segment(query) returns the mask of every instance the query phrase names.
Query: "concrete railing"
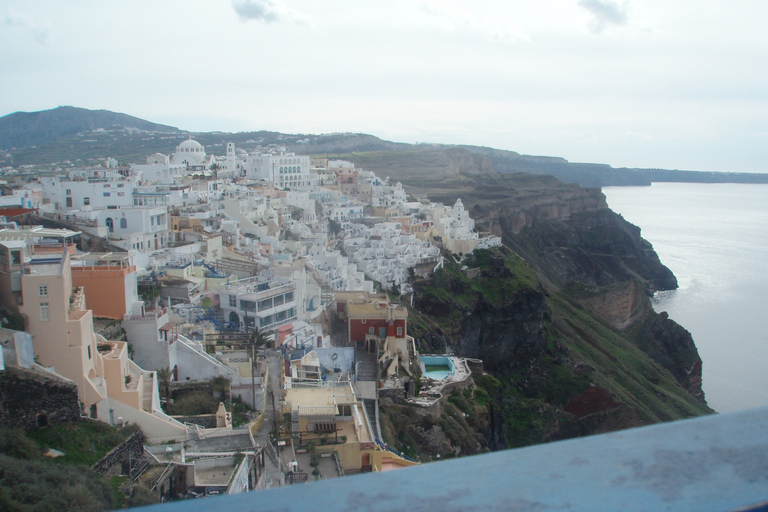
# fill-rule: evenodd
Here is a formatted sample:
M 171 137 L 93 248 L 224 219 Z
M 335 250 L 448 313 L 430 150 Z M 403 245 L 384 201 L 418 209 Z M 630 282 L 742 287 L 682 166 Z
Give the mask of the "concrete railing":
M 715 415 L 594 436 L 416 466 L 406 469 L 325 481 L 311 485 L 286 487 L 261 493 L 170 503 L 147 508 L 147 512 L 160 512 L 225 510 L 231 512 L 254 510 L 254 500 L 258 500 L 258 511 L 297 511 L 316 510 L 388 512 L 392 510 L 426 511 L 439 510 L 535 510 L 543 512 L 565 510 L 594 511 L 598 512 L 667 510 L 684 511 L 765 511 L 768 482 L 768 407 L 734 413 Z M 382 489 L 397 489 L 382 499 Z

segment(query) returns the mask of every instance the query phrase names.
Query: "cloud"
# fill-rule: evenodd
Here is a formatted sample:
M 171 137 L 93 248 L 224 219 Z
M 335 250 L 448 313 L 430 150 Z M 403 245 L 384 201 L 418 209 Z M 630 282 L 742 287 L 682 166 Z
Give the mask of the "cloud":
M 7 27 L 23 29 L 31 33 L 35 40 L 44 45 L 50 44 L 52 31 L 50 22 L 46 20 L 41 22 L 34 22 L 28 18 L 25 14 L 19 12 L 12 9 L 8 9 L 5 15 L 0 22 L 0 25 Z
M 307 21 L 305 17 L 297 11 L 289 7 L 281 0 L 232 0 L 232 6 L 242 21 L 256 20 L 266 23 L 272 23 L 289 22 L 302 24 Z
M 626 0 L 620 4 L 611 0 L 579 0 L 578 5 L 590 12 L 593 17 L 589 25 L 591 30 L 596 33 L 600 33 L 607 27 L 611 25 L 624 26 L 628 24 L 628 4 Z
M 471 34 L 478 35 L 484 39 L 494 41 L 512 43 L 531 40 L 528 35 L 515 27 L 503 22 L 479 19 L 469 12 L 464 10 L 454 8 L 441 2 L 440 3 L 430 0 L 416 2 L 417 9 L 437 23 L 443 30 L 454 32 L 467 32 Z

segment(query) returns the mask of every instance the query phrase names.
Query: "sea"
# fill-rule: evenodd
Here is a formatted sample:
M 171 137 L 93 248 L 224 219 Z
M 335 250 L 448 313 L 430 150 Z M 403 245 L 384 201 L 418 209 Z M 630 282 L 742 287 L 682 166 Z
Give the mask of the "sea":
M 655 183 L 648 187 L 604 187 L 603 191 L 612 210 L 640 228 L 642 236 L 652 244 L 661 260 L 677 277 L 680 289 L 657 293 L 653 299 L 654 310 L 667 312 L 671 318 L 691 332 L 703 362 L 703 387 L 708 405 L 720 413 L 768 405 L 768 185 L 669 183 Z

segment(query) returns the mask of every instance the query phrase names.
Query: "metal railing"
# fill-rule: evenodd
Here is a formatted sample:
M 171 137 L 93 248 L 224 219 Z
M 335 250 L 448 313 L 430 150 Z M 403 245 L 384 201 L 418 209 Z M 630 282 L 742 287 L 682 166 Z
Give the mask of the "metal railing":
M 405 460 L 415 463 L 419 463 L 418 461 L 395 449 L 382 442 L 379 438 L 374 438 L 375 443 L 383 450 L 390 452 L 397 455 Z

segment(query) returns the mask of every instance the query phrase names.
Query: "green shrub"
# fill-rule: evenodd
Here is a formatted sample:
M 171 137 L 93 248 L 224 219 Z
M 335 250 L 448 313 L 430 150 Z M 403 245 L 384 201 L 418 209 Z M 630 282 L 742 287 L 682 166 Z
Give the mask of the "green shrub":
M 218 407 L 218 402 L 211 396 L 207 393 L 201 391 L 187 394 L 176 400 L 173 406 L 173 415 L 190 416 L 206 414 L 214 414 Z
M 42 454 L 40 448 L 33 440 L 26 436 L 25 432 L 21 429 L 0 429 L 0 452 L 11 457 L 28 460 L 35 460 L 40 458 Z

